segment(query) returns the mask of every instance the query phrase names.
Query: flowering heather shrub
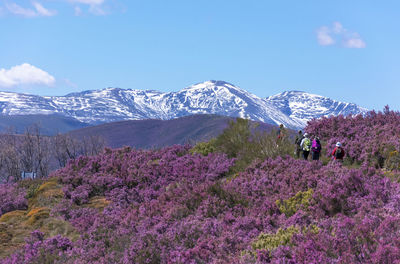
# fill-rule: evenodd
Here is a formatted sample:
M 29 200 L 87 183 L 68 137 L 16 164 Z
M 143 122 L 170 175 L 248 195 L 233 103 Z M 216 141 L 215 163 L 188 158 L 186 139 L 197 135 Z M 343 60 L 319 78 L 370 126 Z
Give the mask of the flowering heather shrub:
M 326 150 L 328 156 L 332 151 L 337 141 L 339 141 L 343 144 L 346 154 L 346 159 L 351 162 L 355 162 L 359 164 L 365 163 L 373 166 L 382 168 L 386 160 L 392 151 L 400 152 L 400 113 L 391 111 L 387 106 L 382 113 L 373 111 L 369 112 L 364 116 L 359 115 L 354 117 L 350 116 L 345 117 L 341 116 L 317 119 L 310 121 L 305 130 L 309 133 L 319 136 L 327 142 Z M 392 159 L 397 161 L 399 158 L 395 158 L 392 152 Z
M 284 263 L 329 263 L 341 262 L 346 263 L 382 263 L 373 261 L 373 259 L 385 257 L 384 253 L 376 250 L 381 247 L 386 248 L 392 234 L 386 234 L 376 231 L 389 218 L 397 224 L 400 220 L 398 212 L 399 201 L 398 196 L 399 186 L 381 175 L 373 169 L 351 170 L 334 165 L 327 166 L 318 168 L 316 164 L 310 164 L 307 169 L 295 169 L 294 165 L 289 165 L 284 161 L 281 166 L 274 168 L 271 172 L 283 170 L 277 175 L 280 182 L 274 183 L 274 179 L 262 177 L 253 179 L 257 181 L 253 185 L 260 185 L 259 180 L 270 182 L 269 186 L 276 184 L 279 188 L 275 188 L 275 192 L 269 192 L 273 196 L 281 196 L 282 200 L 287 199 L 283 193 L 278 193 L 278 189 L 289 190 L 291 186 L 295 187 L 302 186 L 303 192 L 307 190 L 306 184 L 315 189 L 310 209 L 306 212 L 300 210 L 292 216 L 278 219 L 278 226 L 282 228 L 294 225 L 304 228 L 311 224 L 318 226 L 318 232 L 300 233 L 294 234 L 291 241 L 292 245 L 289 249 L 285 244 L 265 255 L 265 252 L 258 256 L 258 261 L 262 260 L 275 262 L 284 261 Z M 390 251 L 387 256 L 398 261 L 397 252 Z M 400 230 L 397 225 L 392 225 L 392 232 L 399 232 Z M 269 170 L 276 161 L 265 161 L 264 166 L 269 163 Z M 298 178 L 298 172 L 305 172 L 310 169 L 315 171 L 310 171 Z M 299 179 L 295 185 L 293 179 Z M 293 194 L 300 190 L 294 189 Z M 258 174 L 262 171 L 254 170 Z M 289 170 L 285 165 L 292 167 Z M 275 233 L 269 230 L 268 234 Z M 243 192 L 247 192 L 246 188 Z
M 119 203 L 139 203 L 153 200 L 166 190 L 164 189 L 177 181 L 184 180 L 195 182 L 210 181 L 215 180 L 227 172 L 233 161 L 226 158 L 225 155 L 212 153 L 205 157 L 199 154 L 189 155 L 189 146 L 177 146 L 155 151 L 150 151 L 144 150 L 136 151 L 132 151 L 128 148 L 113 151 L 109 149 L 105 154 L 94 157 L 82 157 L 70 162 L 66 167 L 60 170 L 57 174 L 60 178 L 61 183 L 65 184 L 64 191 L 66 198 L 70 199 L 77 204 L 86 203 L 90 197 L 98 195 L 105 195 L 113 201 L 116 194 L 123 196 L 125 199 L 117 199 Z
M 8 212 L 16 210 L 23 210 L 27 209 L 28 203 L 27 205 L 27 201 L 25 197 L 26 196 L 26 192 L 23 188 L 18 188 L 18 184 L 13 184 L 7 183 L 5 184 L 0 184 L 0 216 Z
M 395 263 L 400 261 L 400 185 L 386 178 L 376 169 L 364 166 L 359 169 L 350 169 L 335 163 L 323 166 L 321 162 L 311 162 L 280 157 L 255 163 L 234 177 L 223 177 L 233 165 L 233 161 L 222 154 L 210 153 L 206 156 L 190 153 L 189 147 L 173 147 L 152 151 L 123 149 L 106 151 L 103 155 L 76 160 L 55 174 L 65 186 L 65 198 L 53 210 L 52 214 L 60 216 L 71 223 L 80 234 L 79 239 L 71 241 L 60 236 L 47 239 L 42 237 L 27 245 L 28 250 L 17 252 L 3 261 L 7 263 L 19 263 L 12 260 L 30 259 L 32 263 L 51 261 L 55 263 Z M 105 197 L 109 204 L 101 210 L 87 206 L 94 197 Z
M 62 263 L 66 260 L 66 256 L 63 254 L 71 248 L 71 241 L 58 235 L 54 237 L 48 239 L 44 239 L 44 234 L 37 230 L 32 232 L 30 237 L 26 239 L 26 243 L 24 248 L 18 252 L 12 255 L 10 258 L 6 259 L 4 263 L 31 263 L 35 264 L 50 263 Z

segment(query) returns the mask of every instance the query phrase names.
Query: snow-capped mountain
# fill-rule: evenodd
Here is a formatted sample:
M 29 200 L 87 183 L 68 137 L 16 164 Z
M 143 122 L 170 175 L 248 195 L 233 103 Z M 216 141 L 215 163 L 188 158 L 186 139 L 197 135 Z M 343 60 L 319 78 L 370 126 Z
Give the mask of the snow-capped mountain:
M 96 124 L 122 120 L 155 119 L 170 119 L 195 114 L 214 114 L 247 118 L 272 124 L 282 124 L 290 128 L 301 128 L 305 126 L 307 121 L 316 117 L 341 114 L 345 115 L 363 113 L 368 110 L 352 104 L 337 102 L 328 98 L 301 92 L 287 92 L 266 98 L 261 98 L 229 83 L 221 81 L 207 81 L 202 83 L 196 84 L 176 92 L 163 93 L 158 91 L 111 88 L 74 93 L 63 96 L 43 97 L 39 96 L 7 92 L 0 92 L 0 113 L 4 115 L 49 114 L 58 114 L 76 119 L 89 124 Z
M 288 91 L 266 98 L 266 100 L 282 111 L 286 115 L 297 122 L 302 123 L 304 127 L 310 119 L 326 116 L 336 116 L 341 115 L 348 116 L 346 115 L 365 114 L 368 110 L 352 103 L 346 103 L 333 100 L 329 98 L 318 95 L 297 91 Z

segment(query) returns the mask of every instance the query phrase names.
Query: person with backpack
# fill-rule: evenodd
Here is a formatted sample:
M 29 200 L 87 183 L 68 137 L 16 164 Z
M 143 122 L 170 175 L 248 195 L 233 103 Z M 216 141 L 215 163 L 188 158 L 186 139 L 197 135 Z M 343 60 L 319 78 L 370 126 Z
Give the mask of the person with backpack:
M 300 145 L 302 149 L 303 155 L 304 160 L 307 160 L 311 149 L 311 139 L 310 141 L 309 136 L 307 132 L 306 134 L 305 132 L 304 137 L 301 142 Z
M 332 156 L 334 160 L 341 161 L 342 163 L 345 153 L 342 147 L 342 145 L 339 141 L 338 143 L 337 141 L 336 146 L 332 152 Z
M 295 139 L 295 154 L 297 158 L 300 158 L 300 154 L 302 150 L 301 145 L 300 147 L 301 142 L 304 137 L 302 131 L 300 130 L 299 129 L 298 134 Z
M 285 129 L 283 124 L 280 124 L 277 132 L 277 141 L 282 141 L 286 136 L 286 129 Z
M 320 137 L 315 136 L 313 141 L 312 144 L 311 148 L 312 154 L 312 160 L 319 160 L 321 149 L 321 144 L 319 138 Z

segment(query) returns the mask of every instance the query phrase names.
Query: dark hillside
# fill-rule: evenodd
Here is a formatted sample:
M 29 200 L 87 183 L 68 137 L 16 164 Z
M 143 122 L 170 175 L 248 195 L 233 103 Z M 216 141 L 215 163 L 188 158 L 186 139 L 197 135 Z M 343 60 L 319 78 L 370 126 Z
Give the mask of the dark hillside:
M 227 126 L 229 121 L 234 119 L 229 117 L 214 115 L 194 115 L 170 120 L 156 120 L 152 119 L 144 120 L 135 120 L 115 122 L 76 130 L 69 133 L 72 137 L 80 138 L 91 135 L 102 136 L 105 140 L 107 145 L 113 148 L 125 146 L 129 146 L 137 148 L 155 148 L 179 144 L 194 143 L 208 140 L 220 134 Z M 259 127 L 263 130 L 269 131 L 273 129 L 273 125 L 261 123 Z
M 69 131 L 82 128 L 88 126 L 88 124 L 79 121 L 75 119 L 62 116 L 58 115 L 20 115 L 8 116 L 0 115 L 0 132 L 6 132 L 11 128 L 18 134 L 23 134 L 27 128 L 36 125 L 40 126 L 42 135 L 52 136 L 58 133 L 65 133 Z

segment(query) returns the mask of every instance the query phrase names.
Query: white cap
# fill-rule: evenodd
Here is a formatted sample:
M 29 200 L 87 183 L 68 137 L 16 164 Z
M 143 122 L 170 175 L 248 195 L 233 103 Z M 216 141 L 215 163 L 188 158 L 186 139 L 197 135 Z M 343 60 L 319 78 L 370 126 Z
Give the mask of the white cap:
M 308 133 L 304 133 L 304 137 L 307 137 L 309 134 Z
M 341 147 L 343 145 L 339 142 L 337 142 L 336 145 L 337 147 Z

